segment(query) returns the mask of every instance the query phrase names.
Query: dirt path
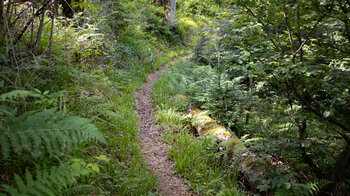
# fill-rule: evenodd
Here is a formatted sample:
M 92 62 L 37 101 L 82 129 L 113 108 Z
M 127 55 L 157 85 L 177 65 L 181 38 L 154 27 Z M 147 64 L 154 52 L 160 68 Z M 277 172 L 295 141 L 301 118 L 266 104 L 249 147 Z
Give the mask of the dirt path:
M 151 98 L 152 94 L 152 87 L 158 77 L 162 73 L 166 71 L 167 67 L 165 65 L 162 69 L 156 72 L 149 75 L 149 81 L 143 85 L 143 87 L 135 93 L 137 100 L 136 102 L 137 106 L 137 112 L 141 120 L 140 131 L 140 138 L 142 147 L 142 151 L 150 169 L 152 171 L 157 175 L 159 184 L 157 188 L 159 193 L 164 196 L 171 195 L 193 195 L 177 176 L 173 174 L 171 161 L 168 157 L 167 150 L 169 146 L 162 141 L 161 134 L 156 127 L 151 126 L 153 122 L 154 118 L 153 114 L 155 110 L 152 106 Z

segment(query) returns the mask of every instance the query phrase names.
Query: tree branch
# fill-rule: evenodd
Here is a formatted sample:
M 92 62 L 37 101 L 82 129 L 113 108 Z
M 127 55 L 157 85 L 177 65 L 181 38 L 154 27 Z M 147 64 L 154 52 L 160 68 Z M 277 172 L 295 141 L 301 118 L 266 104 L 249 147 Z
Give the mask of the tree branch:
M 245 5 L 243 5 L 244 8 L 248 10 L 248 11 L 253 17 L 257 19 L 260 24 L 262 25 L 265 30 L 266 34 L 267 32 L 268 37 L 272 43 L 275 47 L 276 48 L 280 50 L 281 50 L 281 49 L 271 37 L 271 35 L 266 25 L 262 22 L 260 18 L 256 16 L 252 10 Z
M 292 88 L 292 89 L 295 94 L 299 99 L 301 101 L 302 107 L 303 105 L 305 109 L 310 111 L 322 119 L 324 119 L 333 124 L 339 127 L 345 131 L 346 132 L 350 132 L 350 129 L 340 122 L 334 119 L 329 117 L 325 119 L 322 113 L 321 113 L 313 108 L 311 104 L 311 100 L 307 100 L 304 96 L 299 93 L 295 87 L 293 81 L 287 80 L 288 83 L 289 81 Z M 320 108 L 319 106 L 316 108 Z
M 328 15 L 328 13 L 327 13 L 322 16 L 320 18 L 314 25 L 310 31 L 308 33 L 305 38 L 304 42 L 300 45 L 298 49 L 293 55 L 295 58 L 296 54 L 297 54 L 301 51 L 303 47 L 309 39 L 309 37 L 316 27 L 322 20 L 322 19 Z
M 318 178 L 322 178 L 322 173 L 321 171 L 311 158 L 306 152 L 306 148 L 301 145 L 300 147 L 302 151 L 302 156 L 303 160 L 307 163 L 311 170 L 315 173 Z M 299 140 L 303 141 L 304 139 L 305 141 L 305 132 L 307 127 L 306 120 L 303 120 L 301 124 L 301 126 L 297 121 L 297 124 L 299 128 Z
M 5 20 L 4 22 L 5 18 L 3 17 L 4 9 L 4 0 L 0 0 L 0 26 L 2 30 L 4 30 L 4 35 L 5 33 L 5 28 L 4 28 L 5 26 Z M 3 32 L 0 32 L 0 36 L 1 34 Z M 0 37 L 1 39 L 1 35 Z
M 20 40 L 31 23 L 33 22 L 34 18 L 40 16 L 41 13 L 47 9 L 51 4 L 51 0 L 48 0 L 41 8 L 37 10 L 35 14 L 29 19 L 23 28 L 17 36 L 16 39 L 15 39 L 13 44 L 17 44 Z
M 293 41 L 292 36 L 290 25 L 288 19 L 286 8 L 286 6 L 283 7 L 284 13 L 284 18 L 288 33 L 289 39 L 291 45 L 291 49 L 292 59 L 293 64 L 295 64 L 294 46 L 294 45 Z

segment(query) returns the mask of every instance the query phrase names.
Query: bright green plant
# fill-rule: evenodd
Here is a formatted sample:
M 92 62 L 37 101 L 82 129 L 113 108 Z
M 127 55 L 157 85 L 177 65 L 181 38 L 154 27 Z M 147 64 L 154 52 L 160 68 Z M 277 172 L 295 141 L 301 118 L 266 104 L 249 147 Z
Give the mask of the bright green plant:
M 172 69 L 169 72 L 162 74 L 153 87 L 153 102 L 157 104 L 158 110 L 155 116 L 162 129 L 166 132 L 164 140 L 170 144 L 169 156 L 174 162 L 174 167 L 176 172 L 185 177 L 191 187 L 197 194 L 210 195 L 216 195 L 219 191 L 221 195 L 241 195 L 242 193 L 235 188 L 237 181 L 237 177 L 235 169 L 226 164 L 224 151 L 217 150 L 221 147 L 215 138 L 211 137 L 202 137 L 196 138 L 190 133 L 188 116 L 176 111 L 182 111 L 182 106 L 177 100 L 179 96 L 177 93 L 186 93 L 195 91 L 188 86 L 197 80 L 201 81 L 203 77 L 200 73 L 191 70 L 188 66 L 189 64 L 184 62 L 180 62 Z M 204 90 L 203 88 L 200 92 Z
M 35 186 L 34 191 L 42 187 L 42 192 L 36 194 L 32 192 L 28 194 L 43 195 L 73 195 L 86 194 L 109 195 L 154 195 L 156 185 L 156 176 L 149 171 L 143 159 L 138 140 L 138 119 L 134 112 L 135 106 L 133 94 L 147 79 L 147 74 L 158 69 L 173 59 L 186 52 L 186 48 L 177 43 L 183 34 L 191 35 L 184 23 L 181 29 L 161 23 L 162 16 L 158 15 L 162 10 L 145 1 L 107 1 L 98 2 L 86 1 L 77 1 L 71 5 L 75 8 L 85 8 L 84 13 L 75 14 L 72 18 L 59 17 L 61 6 L 56 14 L 54 10 L 46 10 L 43 15 L 39 13 L 45 3 L 54 1 L 44 1 L 35 5 L 19 3 L 7 4 L 4 9 L 9 11 L 22 9 L 22 15 L 9 18 L 10 35 L 0 33 L 1 50 L 0 57 L 1 64 L 0 92 L 5 92 L 0 95 L 0 113 L 1 165 L 6 165 L 6 170 L 2 170 L 1 175 L 7 177 L 2 181 L 8 188 L 1 188 L 1 193 L 27 194 L 31 180 L 26 180 L 25 170 L 32 174 Z M 46 168 L 59 168 L 66 164 L 69 171 L 77 170 L 84 175 L 75 176 L 76 182 L 65 187 L 58 187 L 69 179 L 60 179 L 57 186 L 53 186 L 43 178 L 35 176 L 35 172 L 46 172 L 48 176 L 57 177 Z M 29 25 L 24 34 L 18 36 L 18 44 L 12 45 L 16 40 L 10 40 L 17 36 L 28 21 Z M 33 51 L 32 46 L 37 35 L 42 38 Z M 39 11 L 31 23 L 32 13 L 27 11 Z M 39 26 L 43 27 L 41 37 L 37 33 Z M 174 48 L 169 47 L 170 41 Z M 29 185 L 25 188 L 22 184 Z M 40 19 L 44 19 L 41 25 Z M 152 31 L 146 29 L 152 27 Z
M 74 116 L 64 117 L 63 114 L 57 113 L 55 108 L 41 112 L 28 112 L 18 117 L 12 114 L 6 116 L 1 123 L 1 136 L 0 134 L 2 159 L 8 159 L 11 155 L 16 154 L 16 156 L 22 156 L 30 155 L 36 158 L 43 156 L 47 152 L 52 155 L 61 155 L 67 151 L 73 150 L 81 144 L 91 141 L 98 141 L 106 144 L 105 138 L 91 122 L 91 121 L 85 118 Z
M 65 164 L 58 167 L 54 166 L 50 168 L 37 168 L 34 174 L 27 170 L 23 179 L 19 176 L 15 174 L 15 181 L 18 187 L 14 187 L 7 185 L 3 185 L 4 190 L 7 194 L 12 196 L 25 195 L 35 195 L 39 196 L 50 195 L 79 195 L 87 192 L 91 189 L 91 185 L 84 185 L 78 184 L 78 178 L 83 176 L 86 172 L 79 170 L 74 169 Z

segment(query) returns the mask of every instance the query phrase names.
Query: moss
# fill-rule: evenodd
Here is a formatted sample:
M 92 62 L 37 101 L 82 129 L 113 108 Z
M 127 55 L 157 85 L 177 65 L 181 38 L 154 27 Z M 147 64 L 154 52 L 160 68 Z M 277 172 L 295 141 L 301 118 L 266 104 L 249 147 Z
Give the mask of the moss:
M 235 136 L 233 137 L 231 137 L 226 143 L 226 148 L 228 151 L 232 151 L 232 153 L 234 153 L 240 150 L 240 151 L 247 150 L 247 149 L 241 140 Z
M 251 156 L 247 157 L 246 157 L 242 163 L 241 162 L 240 166 L 242 170 L 252 165 L 255 161 L 253 157 Z M 263 170 L 259 170 L 259 169 L 256 171 L 265 171 Z
M 224 144 L 225 146 L 228 157 L 232 158 L 233 153 L 234 154 L 241 154 L 243 157 L 245 153 L 239 153 L 242 152 L 247 152 L 248 150 L 246 146 L 243 143 L 237 136 L 232 134 L 228 131 L 222 126 L 218 125 L 215 120 L 214 120 L 207 115 L 207 112 L 199 110 L 200 109 L 196 109 L 192 111 L 191 110 L 192 118 L 192 122 L 195 127 L 200 135 L 207 136 L 213 136 L 220 139 L 225 140 L 226 140 Z M 254 159 L 252 156 L 246 155 L 248 156 L 242 158 L 240 162 L 240 168 L 243 169 L 249 166 L 253 163 L 254 163 Z
M 203 130 L 203 135 L 211 135 L 221 139 L 225 140 L 231 137 L 231 135 L 224 127 L 218 126 L 213 128 L 207 129 L 206 128 L 204 132 Z
M 207 112 L 199 110 L 200 109 L 196 109 L 192 111 L 191 110 L 192 118 L 192 123 L 197 130 L 199 134 L 205 136 L 210 135 L 218 138 L 224 140 L 226 140 L 232 137 L 231 133 L 226 130 L 223 126 L 218 125 L 214 119 L 210 118 L 207 114 Z

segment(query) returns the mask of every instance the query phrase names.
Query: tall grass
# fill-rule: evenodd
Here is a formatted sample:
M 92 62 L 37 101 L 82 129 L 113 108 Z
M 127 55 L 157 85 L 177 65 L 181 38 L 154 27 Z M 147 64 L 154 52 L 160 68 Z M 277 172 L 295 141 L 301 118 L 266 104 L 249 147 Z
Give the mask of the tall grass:
M 108 125 L 105 121 L 101 121 L 100 125 L 104 127 L 104 131 L 109 137 L 110 142 L 108 146 L 100 149 L 112 157 L 114 161 L 110 163 L 110 171 L 102 179 L 106 177 L 109 179 L 108 183 L 104 180 L 100 181 L 99 186 L 103 187 L 107 190 L 113 190 L 119 195 L 145 195 L 154 193 L 157 183 L 157 179 L 155 175 L 148 171 L 148 167 L 143 158 L 139 144 L 138 133 L 139 119 L 135 112 L 135 100 L 134 93 L 146 80 L 148 73 L 152 72 L 176 57 L 182 54 L 184 50 L 182 49 L 175 52 L 169 48 L 155 61 L 155 65 L 150 64 L 142 65 L 138 69 L 122 70 L 112 70 L 106 74 L 113 83 L 113 87 L 118 90 L 114 91 L 116 95 L 110 94 L 113 105 L 108 111 L 111 116 L 108 120 L 112 125 Z
M 184 71 L 183 68 L 188 69 L 183 65 L 189 63 L 185 61 L 176 63 L 171 70 L 162 74 L 156 82 L 153 88 L 153 104 L 158 108 L 155 116 L 157 121 L 165 133 L 163 139 L 170 145 L 169 156 L 174 162 L 174 168 L 177 173 L 184 177 L 186 182 L 197 194 L 204 195 L 243 195 L 243 193 L 237 190 L 237 175 L 234 168 L 225 161 L 225 153 L 220 150 L 220 144 L 215 137 L 200 137 L 196 138 L 192 132 L 194 131 L 190 124 L 188 115 L 183 112 L 189 103 L 189 100 L 182 95 L 180 101 L 176 98 L 181 94 L 186 94 L 186 87 L 185 83 L 186 79 L 179 73 Z

